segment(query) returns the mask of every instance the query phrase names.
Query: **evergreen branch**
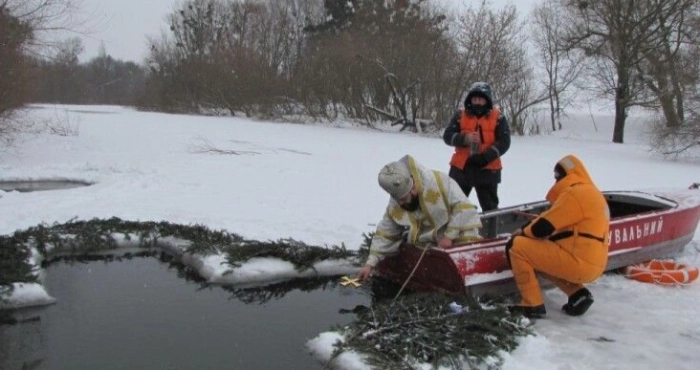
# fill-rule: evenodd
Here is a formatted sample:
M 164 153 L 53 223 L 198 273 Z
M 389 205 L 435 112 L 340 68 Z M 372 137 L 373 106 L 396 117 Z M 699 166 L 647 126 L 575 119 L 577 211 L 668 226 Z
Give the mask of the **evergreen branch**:
M 470 297 L 455 297 L 434 293 L 429 294 L 414 294 L 401 297 L 388 303 L 377 304 L 370 309 L 358 313 L 358 320 L 342 331 L 352 333 L 336 350 L 334 357 L 340 352 L 341 346 L 368 355 L 366 362 L 375 367 L 385 369 L 412 369 L 422 363 L 432 364 L 434 368 L 443 367 L 462 369 L 466 363 L 472 366 L 477 366 L 489 357 L 498 357 L 498 351 L 503 350 L 509 351 L 517 346 L 516 336 L 525 335 L 530 332 L 519 317 L 511 317 L 503 306 L 487 306 L 476 301 Z M 461 312 L 452 312 L 449 307 L 450 302 L 460 303 L 464 308 Z
M 265 257 L 278 258 L 292 263 L 299 272 L 313 269 L 315 263 L 331 259 L 356 259 L 357 253 L 346 249 L 344 245 L 327 247 L 313 246 L 292 239 L 264 242 L 245 240 L 241 236 L 222 230 L 211 230 L 201 225 L 182 225 L 165 222 L 143 222 L 125 221 L 115 217 L 108 219 L 95 219 L 84 221 L 72 219 L 67 222 L 50 225 L 42 224 L 16 232 L 10 236 L 0 236 L 0 299 L 12 292 L 12 283 L 33 282 L 37 280 L 29 260 L 31 248 L 36 248 L 44 258 L 44 265 L 59 261 L 69 260 L 82 262 L 99 259 L 115 258 L 90 256 L 96 252 L 109 251 L 119 248 L 123 239 L 131 242 L 140 248 L 149 249 L 158 246 L 160 239 L 172 238 L 190 243 L 183 252 L 201 255 L 224 254 L 227 261 L 232 267 L 240 267 L 244 262 L 256 257 Z

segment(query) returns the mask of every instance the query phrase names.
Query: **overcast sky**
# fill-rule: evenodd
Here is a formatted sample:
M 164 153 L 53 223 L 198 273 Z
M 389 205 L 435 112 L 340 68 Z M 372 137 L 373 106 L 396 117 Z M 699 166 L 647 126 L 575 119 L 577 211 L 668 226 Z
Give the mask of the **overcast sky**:
M 117 59 L 141 62 L 147 55 L 147 36 L 160 37 L 161 31 L 167 29 L 165 21 L 166 15 L 172 12 L 176 4 L 181 4 L 184 0 L 82 0 L 82 11 L 90 19 L 90 25 L 86 34 L 82 35 L 84 50 L 80 60 L 85 61 L 97 56 L 100 43 L 104 42 L 107 53 Z M 492 4 L 499 8 L 506 4 L 516 4 L 521 13 L 529 11 L 534 0 L 491 0 Z M 447 2 L 480 4 L 481 0 L 437 0 Z
M 129 60 L 140 62 L 147 56 L 147 36 L 159 37 L 162 30 L 166 29 L 165 16 L 173 11 L 174 5 L 183 2 L 179 0 L 82 0 L 82 10 L 90 19 L 90 23 L 87 33 L 81 37 L 85 48 L 81 60 L 89 60 L 97 55 L 100 43 L 104 42 L 107 53 L 116 59 Z

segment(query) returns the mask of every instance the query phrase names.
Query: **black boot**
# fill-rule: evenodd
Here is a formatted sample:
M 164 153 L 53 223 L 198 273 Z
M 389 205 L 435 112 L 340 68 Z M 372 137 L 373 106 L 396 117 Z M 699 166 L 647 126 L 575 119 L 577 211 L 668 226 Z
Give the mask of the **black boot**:
M 582 288 L 574 293 L 568 298 L 568 302 L 562 306 L 562 310 L 567 314 L 571 316 L 579 316 L 584 314 L 590 307 L 593 304 L 594 300 L 590 291 L 586 288 Z
M 508 309 L 511 314 L 518 314 L 526 317 L 532 319 L 538 319 L 546 317 L 546 309 L 544 305 L 532 306 L 513 305 L 508 307 Z

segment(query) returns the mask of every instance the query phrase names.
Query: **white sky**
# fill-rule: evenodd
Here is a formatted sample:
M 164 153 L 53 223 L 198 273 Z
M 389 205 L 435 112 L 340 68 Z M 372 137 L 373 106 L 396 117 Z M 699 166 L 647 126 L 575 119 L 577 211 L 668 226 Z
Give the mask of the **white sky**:
M 166 15 L 172 12 L 176 4 L 182 4 L 181 0 L 82 0 L 81 14 L 89 19 L 85 34 L 81 36 L 85 49 L 80 60 L 87 61 L 97 56 L 100 44 L 104 42 L 107 53 L 117 59 L 128 60 L 140 62 L 147 56 L 148 49 L 146 39 L 147 35 L 159 38 L 162 30 L 167 30 L 165 19 Z M 507 4 L 515 4 L 521 12 L 528 12 L 536 0 L 490 0 L 495 7 L 499 8 Z M 435 0 L 447 3 L 470 3 L 478 5 L 481 1 L 467 0 Z
M 172 12 L 175 5 L 182 1 L 167 0 L 83 0 L 81 10 L 90 20 L 85 35 L 81 36 L 85 49 L 80 60 L 87 61 L 97 56 L 100 44 L 104 42 L 107 53 L 117 59 L 141 62 L 147 55 L 147 36 L 159 38 L 162 30 L 167 30 L 166 16 Z
M 28 193 L 0 192 L 0 234 L 5 235 L 43 223 L 65 222 L 74 218 L 83 219 L 119 217 L 126 220 L 157 221 L 205 225 L 212 229 L 224 229 L 251 239 L 272 240 L 289 237 L 314 245 L 344 244 L 350 249 L 359 248 L 363 233 L 372 231 L 385 210 L 388 197 L 376 183 L 377 172 L 386 163 L 409 153 L 427 167 L 446 171 L 452 150 L 436 137 L 423 137 L 407 133 L 381 132 L 359 128 L 256 122 L 241 118 L 222 118 L 140 112 L 118 107 L 43 106 L 28 113 L 27 122 L 50 122 L 73 128 L 75 135 L 61 136 L 32 132 L 18 137 L 15 146 L 0 153 L 0 180 L 69 179 L 96 182 L 90 187 Z M 563 315 L 559 309 L 567 298 L 555 289 L 546 293 L 548 317 L 535 323 L 536 336 L 524 337 L 515 351 L 505 355 L 504 370 L 675 369 L 695 370 L 700 362 L 700 283 L 674 288 L 643 284 L 610 273 L 589 286 L 596 300 L 589 313 L 576 319 Z M 552 166 L 564 155 L 574 153 L 585 162 L 594 180 L 602 190 L 630 190 L 652 188 L 685 189 L 690 183 L 700 181 L 699 159 L 677 162 L 665 160 L 649 152 L 644 139 L 644 126 L 632 117 L 627 129 L 625 145 L 611 143 L 612 116 L 597 115 L 594 125 L 589 114 L 572 114 L 563 131 L 548 135 L 513 138 L 511 149 L 503 156 L 504 166 L 500 195 L 503 207 L 542 199 L 552 183 Z M 258 260 L 227 276 L 246 281 L 266 279 L 273 280 L 294 270 L 280 261 Z M 321 359 L 331 353 L 333 333 L 321 333 L 307 345 Z M 678 261 L 694 266 L 700 266 L 700 230 Z M 221 257 L 214 256 L 203 260 L 200 271 L 213 281 L 222 275 Z M 47 298 L 47 293 L 35 286 L 17 290 L 27 300 Z M 241 156 L 195 152 L 210 145 L 220 149 L 242 151 Z M 354 356 L 341 356 L 341 369 L 364 369 Z

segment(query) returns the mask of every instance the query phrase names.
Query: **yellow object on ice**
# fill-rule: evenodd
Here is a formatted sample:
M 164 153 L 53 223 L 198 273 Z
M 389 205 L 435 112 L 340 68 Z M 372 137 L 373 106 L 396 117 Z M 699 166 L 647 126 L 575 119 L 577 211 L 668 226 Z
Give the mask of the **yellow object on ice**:
M 352 279 L 347 276 L 343 276 L 341 279 L 341 285 L 344 286 L 350 286 L 354 288 L 361 286 L 361 284 L 357 278 L 353 279 Z

